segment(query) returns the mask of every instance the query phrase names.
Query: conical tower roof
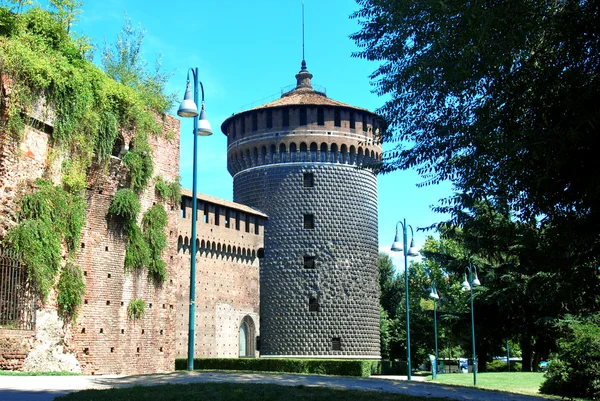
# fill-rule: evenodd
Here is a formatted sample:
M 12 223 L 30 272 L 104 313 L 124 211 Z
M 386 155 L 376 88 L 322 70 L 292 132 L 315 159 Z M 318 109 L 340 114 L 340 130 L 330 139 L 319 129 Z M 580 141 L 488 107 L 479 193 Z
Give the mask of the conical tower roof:
M 262 105 L 236 113 L 225 120 L 221 126 L 223 133 L 230 119 L 236 116 L 246 112 L 272 108 L 303 105 L 316 106 L 324 106 L 350 108 L 356 110 L 373 114 L 370 110 L 345 103 L 329 98 L 325 93 L 314 89 L 311 82 L 313 75 L 307 69 L 305 61 L 303 59 L 301 69 L 295 76 L 297 82 L 296 87 L 289 91 L 282 94 L 280 98 Z

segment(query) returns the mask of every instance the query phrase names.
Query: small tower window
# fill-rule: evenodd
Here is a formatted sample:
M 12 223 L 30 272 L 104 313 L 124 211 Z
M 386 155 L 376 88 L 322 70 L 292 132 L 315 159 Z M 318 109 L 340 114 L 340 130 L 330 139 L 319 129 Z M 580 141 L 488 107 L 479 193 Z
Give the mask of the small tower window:
M 180 217 L 182 218 L 186 218 L 186 203 L 184 198 L 181 199 L 180 208 Z
M 355 129 L 355 113 L 352 111 L 350 111 L 349 125 L 350 129 Z
M 367 115 L 364 113 L 363 112 L 362 119 L 363 131 L 366 132 L 367 132 L 368 129 L 367 124 Z
M 240 130 L 241 132 L 239 133 L 243 136 L 246 130 L 245 127 L 245 116 L 241 116 L 240 121 L 241 128 Z
M 305 107 L 301 107 L 303 108 L 300 108 L 299 117 L 299 124 L 302 125 L 307 125 L 307 110 Z
M 312 173 L 304 173 L 303 176 L 303 186 L 306 187 L 314 187 L 314 174 Z
M 272 128 L 273 124 L 272 111 L 273 110 L 269 109 L 266 112 L 266 128 Z
M 341 115 L 340 110 L 336 108 L 335 110 L 334 108 L 334 126 L 339 127 L 341 127 Z
M 255 111 L 252 115 L 252 129 L 253 131 L 257 131 L 258 127 L 258 116 L 256 112 Z
M 333 337 L 331 341 L 331 350 L 336 351 L 341 351 L 341 338 L 339 337 Z
M 309 300 L 309 312 L 317 312 L 319 311 L 319 307 L 318 300 L 316 297 L 310 297 Z
M 315 257 L 313 256 L 309 256 L 305 255 L 304 258 L 304 263 L 303 265 L 305 269 L 314 269 L 315 267 Z
M 325 125 L 324 124 L 324 109 L 321 107 L 320 106 L 317 110 L 317 124 L 321 126 Z
M 314 215 L 312 214 L 305 214 L 304 217 L 304 225 L 303 223 L 304 229 L 314 229 Z
M 289 127 L 289 109 L 285 108 L 287 109 L 282 109 L 282 126 L 285 127 Z

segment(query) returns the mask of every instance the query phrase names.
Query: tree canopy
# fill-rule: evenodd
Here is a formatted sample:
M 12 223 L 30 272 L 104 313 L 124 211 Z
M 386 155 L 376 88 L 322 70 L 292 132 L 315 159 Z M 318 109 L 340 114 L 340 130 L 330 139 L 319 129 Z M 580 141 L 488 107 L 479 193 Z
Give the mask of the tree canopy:
M 584 240 L 580 251 L 595 258 L 600 254 L 600 216 L 597 206 L 600 202 L 600 180 L 596 177 L 600 167 L 600 159 L 596 155 L 600 123 L 600 3 L 592 0 L 518 0 L 507 2 L 486 0 L 465 2 L 456 0 L 356 0 L 361 8 L 352 17 L 358 20 L 361 30 L 351 36 L 361 49 L 355 56 L 381 62 L 372 76 L 377 94 L 392 96 L 379 111 L 390 124 L 382 139 L 394 146 L 384 157 L 382 171 L 416 168 L 424 178 L 423 186 L 450 179 L 460 195 L 448 200 L 441 210 L 454 213 L 477 200 L 486 199 L 501 211 L 512 212 L 514 218 L 563 227 Z

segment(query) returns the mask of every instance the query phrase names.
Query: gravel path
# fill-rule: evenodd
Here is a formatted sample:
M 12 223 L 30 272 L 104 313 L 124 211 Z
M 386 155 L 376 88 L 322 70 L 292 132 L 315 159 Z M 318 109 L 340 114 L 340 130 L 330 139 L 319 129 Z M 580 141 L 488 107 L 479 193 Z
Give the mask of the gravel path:
M 413 381 L 407 381 L 405 377 L 397 376 L 385 376 L 366 378 L 256 373 L 214 372 L 192 372 L 182 371 L 170 373 L 133 376 L 0 376 L 0 401 L 50 401 L 58 396 L 85 389 L 102 389 L 135 386 L 139 385 L 180 384 L 200 382 L 268 383 L 282 385 L 323 386 L 359 390 L 369 390 L 432 397 L 447 398 L 453 400 L 520 401 L 539 401 L 548 399 L 542 397 L 518 395 L 501 392 L 449 386 L 422 381 L 423 378 L 413 376 Z

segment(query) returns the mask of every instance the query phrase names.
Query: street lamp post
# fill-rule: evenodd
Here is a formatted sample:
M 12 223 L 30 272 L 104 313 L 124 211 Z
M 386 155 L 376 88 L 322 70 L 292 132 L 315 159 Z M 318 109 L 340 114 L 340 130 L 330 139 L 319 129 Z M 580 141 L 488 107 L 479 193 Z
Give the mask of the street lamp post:
M 399 252 L 404 251 L 405 279 L 406 307 L 406 320 L 407 342 L 407 376 L 408 380 L 411 380 L 411 369 L 410 346 L 410 325 L 409 302 L 409 297 L 408 256 L 419 256 L 419 253 L 414 245 L 414 232 L 412 226 L 406 224 L 406 219 L 403 221 L 397 221 L 396 228 L 395 238 L 390 250 Z M 407 249 L 407 228 L 410 227 L 411 233 L 411 241 L 410 248 Z M 400 225 L 402 226 L 403 234 L 403 241 L 400 243 L 398 227 Z
M 198 68 L 188 70 L 186 91 L 177 113 L 181 117 L 193 117 L 193 161 L 192 198 L 191 248 L 190 257 L 191 261 L 190 274 L 189 324 L 188 341 L 188 370 L 193 370 L 194 366 L 195 315 L 195 284 L 196 262 L 196 234 L 197 212 L 197 136 L 208 136 L 212 135 L 212 130 L 210 124 L 206 118 L 204 99 L 204 91 L 202 83 L 198 79 Z M 202 97 L 201 109 L 198 113 L 198 83 L 200 86 Z M 191 71 L 193 78 L 194 95 L 192 100 L 191 95 L 189 73 Z
M 435 279 L 432 283 L 431 293 L 430 291 L 429 297 L 433 299 L 434 305 L 434 328 L 435 350 L 435 359 L 434 363 L 435 365 L 432 369 L 432 379 L 435 379 L 437 374 L 438 360 L 438 346 L 437 323 L 437 300 L 439 299 L 439 295 L 436 288 L 436 284 Z
M 472 340 L 473 371 L 473 381 L 475 387 L 476 385 L 477 365 L 477 361 L 475 343 L 474 317 L 473 294 L 473 287 L 481 285 L 481 284 L 477 276 L 477 272 L 475 267 L 470 263 L 467 269 L 469 273 L 469 277 L 468 280 L 465 272 L 465 279 L 462 285 L 463 291 L 470 291 L 471 318 Z M 475 277 L 473 280 L 473 271 L 475 271 Z

